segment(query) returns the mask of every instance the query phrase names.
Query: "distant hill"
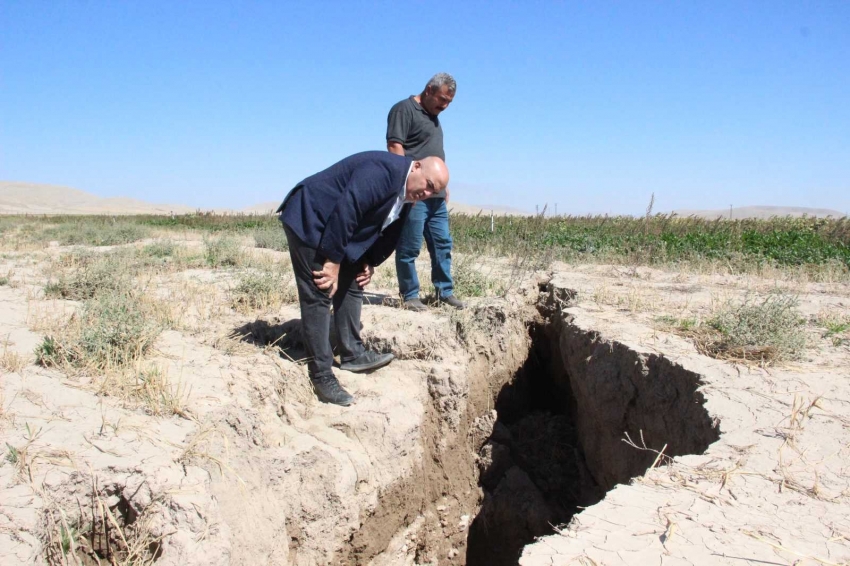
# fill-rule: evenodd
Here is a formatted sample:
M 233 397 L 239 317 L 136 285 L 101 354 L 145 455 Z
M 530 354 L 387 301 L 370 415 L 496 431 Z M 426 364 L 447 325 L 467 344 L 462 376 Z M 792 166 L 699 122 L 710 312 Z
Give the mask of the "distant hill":
M 731 219 L 742 219 L 747 218 L 764 219 L 787 216 L 798 217 L 805 215 L 811 217 L 830 217 L 839 218 L 845 216 L 845 213 L 829 209 L 798 207 L 764 206 L 746 206 L 742 207 L 733 207 L 731 213 Z M 723 218 L 730 218 L 730 209 L 706 210 L 696 210 L 682 209 L 673 211 L 676 215 L 684 217 L 693 216 L 710 219 Z
M 168 214 L 172 212 L 179 214 L 195 211 L 190 207 L 180 205 L 154 204 L 135 199 L 119 197 L 101 197 L 79 190 L 62 186 L 10 181 L 0 181 L 0 214 L 114 214 L 118 215 L 141 214 Z
M 156 204 L 136 199 L 120 197 L 100 197 L 84 191 L 63 186 L 12 181 L 0 181 L 0 214 L 107 214 L 122 215 L 145 214 L 185 214 L 195 212 L 195 208 L 177 204 Z M 502 215 L 507 214 L 522 215 L 527 213 L 518 209 L 485 205 L 469 205 L 451 201 L 449 207 L 451 212 L 457 214 L 489 214 L 492 209 L 495 214 Z M 260 203 L 237 211 L 218 209 L 214 212 L 225 213 L 272 214 L 280 204 L 280 200 Z

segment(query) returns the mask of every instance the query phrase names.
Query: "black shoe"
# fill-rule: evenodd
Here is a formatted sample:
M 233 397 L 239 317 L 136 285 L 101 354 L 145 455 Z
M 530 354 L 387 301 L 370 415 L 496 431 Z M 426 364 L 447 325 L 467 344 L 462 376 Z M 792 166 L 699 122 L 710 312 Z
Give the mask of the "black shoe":
M 438 302 L 441 304 L 445 304 L 457 309 L 460 310 L 464 309 L 466 305 L 461 301 L 454 296 L 455 295 L 450 295 L 450 296 L 438 298 Z
M 415 312 L 423 312 L 428 310 L 428 307 L 418 298 L 417 298 L 404 301 L 402 307 L 407 310 L 411 310 Z
M 317 396 L 321 401 L 342 406 L 350 406 L 355 398 L 343 388 L 335 376 L 331 375 L 310 380 Z
M 390 353 L 381 354 L 367 350 L 356 359 L 346 362 L 340 363 L 340 369 L 352 372 L 359 373 L 371 371 L 387 365 L 394 359 L 394 355 Z

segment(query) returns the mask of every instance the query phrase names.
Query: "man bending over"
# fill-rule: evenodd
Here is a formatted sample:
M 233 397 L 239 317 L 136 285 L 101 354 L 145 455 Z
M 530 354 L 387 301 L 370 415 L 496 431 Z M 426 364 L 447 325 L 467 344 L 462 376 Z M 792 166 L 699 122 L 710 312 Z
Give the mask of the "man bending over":
M 392 362 L 393 354 L 379 354 L 365 349 L 360 338 L 360 318 L 364 287 L 369 284 L 375 268 L 392 254 L 411 205 L 445 189 L 449 180 L 448 169 L 441 158 L 431 157 L 419 160 L 382 151 L 370 151 L 353 155 L 300 182 L 290 191 L 277 211 L 287 238 L 297 286 L 301 312 L 303 340 L 309 357 L 308 372 L 315 392 L 321 401 L 347 406 L 355 399 L 341 386 L 332 371 L 333 353 L 330 341 L 330 307 L 333 306 L 341 369 L 354 372 L 368 372 Z

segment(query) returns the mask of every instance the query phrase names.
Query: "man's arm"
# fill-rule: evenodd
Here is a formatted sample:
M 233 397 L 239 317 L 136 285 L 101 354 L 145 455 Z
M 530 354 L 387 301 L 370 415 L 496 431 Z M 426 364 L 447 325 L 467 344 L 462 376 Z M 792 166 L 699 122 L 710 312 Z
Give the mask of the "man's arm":
M 403 103 L 397 103 L 390 111 L 387 118 L 387 130 L 386 134 L 387 146 L 388 151 L 395 154 L 403 156 L 405 155 L 403 144 L 407 138 L 411 127 L 411 118 L 410 113 Z

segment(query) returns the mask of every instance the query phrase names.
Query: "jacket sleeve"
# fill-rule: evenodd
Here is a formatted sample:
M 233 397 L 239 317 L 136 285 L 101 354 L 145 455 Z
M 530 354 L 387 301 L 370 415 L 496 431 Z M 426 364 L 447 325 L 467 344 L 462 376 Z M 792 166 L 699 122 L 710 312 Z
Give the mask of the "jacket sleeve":
M 359 166 L 353 172 L 333 211 L 328 218 L 317 250 L 334 263 L 341 263 L 345 255 L 345 248 L 364 215 L 369 211 L 382 205 L 397 194 L 391 185 L 392 181 L 390 173 L 387 169 L 374 163 L 367 162 Z

